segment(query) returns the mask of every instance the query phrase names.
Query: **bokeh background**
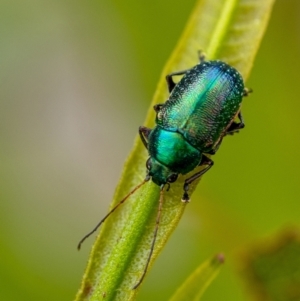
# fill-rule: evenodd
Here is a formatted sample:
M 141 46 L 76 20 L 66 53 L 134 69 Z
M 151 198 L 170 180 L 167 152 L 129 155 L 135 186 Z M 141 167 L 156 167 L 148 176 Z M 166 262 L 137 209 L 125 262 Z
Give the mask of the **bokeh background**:
M 0 185 L 0 300 L 44 301 L 53 300 L 72 300 L 79 286 L 93 238 L 87 241 L 80 253 L 76 249 L 77 242 L 105 214 L 121 171 L 123 163 L 131 148 L 138 126 L 142 124 L 162 68 L 178 39 L 195 1 L 150 1 L 124 0 L 99 1 L 53 0 L 49 1 L 21 0 L 2 0 L 0 4 L 0 172 L 1 176 Z M 296 0 L 277 0 L 270 23 L 260 49 L 250 78 L 246 84 L 255 91 L 244 103 L 242 108 L 247 127 L 238 135 L 226 138 L 219 152 L 215 157 L 215 166 L 202 180 L 180 224 L 148 276 L 141 290 L 138 300 L 167 300 L 179 284 L 204 260 L 221 251 L 225 253 L 227 260 L 220 274 L 204 295 L 203 300 L 250 300 L 244 285 L 238 274 L 239 252 L 257 241 L 270 237 L 291 225 L 300 226 L 299 180 L 300 176 L 299 141 L 300 122 L 299 81 L 300 60 L 300 2 Z

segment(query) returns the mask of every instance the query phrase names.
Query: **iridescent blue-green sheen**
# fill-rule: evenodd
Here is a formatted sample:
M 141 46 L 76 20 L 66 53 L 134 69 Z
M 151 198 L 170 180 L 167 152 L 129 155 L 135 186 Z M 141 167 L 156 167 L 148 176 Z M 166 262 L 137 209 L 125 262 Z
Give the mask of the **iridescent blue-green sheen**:
M 158 126 L 154 128 L 149 136 L 149 146 L 148 150 L 152 157 L 163 164 L 174 172 L 184 174 L 192 170 L 196 167 L 201 156 L 201 152 L 194 147 L 186 140 L 183 137 L 180 133 L 176 132 L 168 131 Z
M 156 120 L 156 126 L 151 132 L 149 136 L 149 145 L 148 149 L 152 165 L 151 175 L 154 182 L 158 184 L 166 183 L 167 176 L 172 172 L 185 174 L 193 170 L 200 162 L 203 153 L 209 152 L 215 148 L 223 137 L 236 116 L 239 112 L 244 92 L 244 82 L 237 70 L 225 63 L 220 61 L 206 61 L 199 64 L 187 71 L 179 82 L 175 86 L 171 93 L 169 99 L 158 109 Z
M 180 132 L 189 143 L 202 152 L 210 151 L 217 143 L 238 112 L 242 101 L 244 86 L 243 79 L 236 69 L 221 61 L 207 61 L 197 65 L 186 73 L 178 84 L 174 88 L 169 98 L 158 113 L 156 120 L 157 125 L 171 132 L 175 131 Z

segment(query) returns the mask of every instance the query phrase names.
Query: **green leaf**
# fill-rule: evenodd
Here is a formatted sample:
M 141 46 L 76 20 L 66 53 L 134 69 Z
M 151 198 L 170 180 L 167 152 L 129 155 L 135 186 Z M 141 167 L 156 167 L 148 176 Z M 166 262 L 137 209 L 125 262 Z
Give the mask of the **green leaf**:
M 205 50 L 208 59 L 221 59 L 237 68 L 246 79 L 248 75 L 268 21 L 274 0 L 200 0 L 197 4 L 177 45 L 163 71 L 160 79 L 144 125 L 153 128 L 155 117 L 154 111 L 152 108 L 155 103 L 164 103 L 168 96 L 165 77 L 168 73 L 189 68 L 198 62 L 197 50 Z M 83 279 L 81 287 L 76 297 L 76 301 L 97 300 L 133 300 L 138 290 L 131 289 L 138 282 L 144 270 L 151 244 L 158 206 L 159 188 L 150 181 L 132 195 L 126 203 L 116 210 L 114 214 L 105 222 L 93 247 Z M 180 201 L 182 196 L 184 179 L 192 173 L 179 178 L 176 183 L 172 184 L 169 191 L 165 193 L 161 222 L 150 267 L 177 225 L 184 211 L 186 205 Z M 126 163 L 112 203 L 111 208 L 116 204 L 137 185 L 142 182 L 145 176 L 145 164 L 147 157 L 147 152 L 138 137 L 132 151 Z M 191 194 L 197 183 L 192 183 L 190 190 Z
M 208 260 L 198 267 L 187 279 L 178 289 L 169 301 L 198 301 L 201 297 L 206 289 L 215 278 L 219 272 L 220 268 L 224 261 L 224 257 L 222 254 L 218 254 L 218 255 L 209 260 Z

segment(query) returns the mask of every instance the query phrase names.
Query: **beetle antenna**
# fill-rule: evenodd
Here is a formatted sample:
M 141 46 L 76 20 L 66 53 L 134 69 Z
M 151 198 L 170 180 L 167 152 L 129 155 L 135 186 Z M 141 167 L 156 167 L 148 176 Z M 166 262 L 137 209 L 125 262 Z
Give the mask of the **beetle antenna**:
M 152 242 L 149 255 L 148 256 L 146 264 L 142 275 L 139 280 L 134 286 L 132 289 L 136 289 L 142 282 L 147 272 L 150 261 L 153 253 L 156 240 L 159 226 L 160 222 L 161 215 L 163 202 L 163 190 L 165 185 L 162 185 L 161 188 L 160 192 L 160 196 L 158 210 L 156 219 L 156 223 L 153 236 Z
M 142 182 L 138 185 L 121 200 L 118 204 L 113 207 L 95 227 L 95 228 L 83 237 L 80 241 L 77 246 L 77 249 L 80 250 L 82 243 L 95 232 L 97 231 L 97 230 L 112 213 L 122 204 L 136 191 L 148 181 L 149 181 L 150 177 L 148 175 L 143 182 Z

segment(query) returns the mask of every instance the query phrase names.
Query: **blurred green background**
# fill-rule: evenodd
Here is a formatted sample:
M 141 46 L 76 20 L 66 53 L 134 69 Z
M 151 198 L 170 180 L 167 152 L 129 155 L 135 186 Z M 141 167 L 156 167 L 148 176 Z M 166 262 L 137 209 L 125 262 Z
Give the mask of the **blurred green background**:
M 46 1 L 2 0 L 0 6 L 0 84 L 1 106 L 0 113 L 1 151 L 0 228 L 1 233 L 0 264 L 0 300 L 44 301 L 51 300 L 72 300 L 79 286 L 93 239 L 88 240 L 79 254 L 76 249 L 77 242 L 106 212 L 125 159 L 131 148 L 138 126 L 142 124 L 162 69 L 178 39 L 195 1 L 147 1 L 128 0 L 96 1 L 56 0 Z M 141 290 L 138 300 L 167 300 L 176 288 L 202 261 L 221 251 L 225 253 L 227 260 L 218 277 L 205 293 L 203 300 L 248 300 L 247 291 L 237 272 L 239 252 L 256 241 L 273 235 L 287 226 L 300 224 L 299 180 L 300 172 L 299 148 L 300 110 L 298 87 L 300 64 L 300 2 L 296 0 L 277 0 L 271 20 L 247 85 L 255 91 L 244 103 L 242 108 L 247 127 L 238 135 L 226 138 L 219 152 L 214 158 L 215 166 L 202 180 L 178 228 L 149 274 Z

